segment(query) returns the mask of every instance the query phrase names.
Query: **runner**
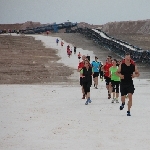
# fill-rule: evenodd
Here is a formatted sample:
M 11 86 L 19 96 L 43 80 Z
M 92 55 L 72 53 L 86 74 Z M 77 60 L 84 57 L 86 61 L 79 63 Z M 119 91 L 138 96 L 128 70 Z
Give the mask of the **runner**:
M 108 91 L 108 99 L 112 98 L 111 97 L 111 91 L 112 93 L 111 88 L 112 90 L 111 85 L 111 78 L 109 76 L 109 69 L 112 65 L 113 66 L 111 58 L 113 57 L 109 56 L 108 55 L 106 62 L 106 64 L 102 67 L 103 73 L 104 71 L 104 76 L 106 84 L 106 88 Z
M 58 45 L 59 41 L 58 37 L 56 40 L 56 44 Z
M 94 85 L 95 89 L 99 89 L 97 88 L 98 84 L 98 79 L 99 73 L 99 69 L 101 65 L 100 61 L 99 63 L 98 61 L 98 57 L 95 56 L 95 61 L 92 61 L 91 65 L 94 71 L 93 77 Z
M 47 37 L 49 35 L 49 31 L 46 31 Z
M 109 72 L 111 79 L 112 88 L 113 96 L 112 102 L 113 104 L 115 100 L 117 104 L 118 103 L 120 102 L 118 102 L 119 92 L 120 79 L 121 78 L 117 76 L 116 73 L 118 69 L 117 62 L 117 60 L 115 59 L 112 61 L 113 65 L 114 66 L 110 67 Z
M 92 80 L 93 70 L 91 66 L 89 61 L 87 60 L 85 60 L 84 64 L 85 66 L 81 69 L 80 73 L 82 78 L 83 86 L 83 87 L 85 94 L 86 100 L 87 98 L 85 105 L 88 105 L 88 103 L 91 103 L 90 94 L 90 88 L 92 84 Z
M 103 81 L 104 74 L 102 70 L 103 65 L 101 61 L 101 65 L 99 71 L 101 81 Z
M 84 66 L 84 64 L 86 57 L 84 54 L 82 57 L 82 62 L 79 63 L 78 67 L 78 71 L 79 73 Z M 82 99 L 85 99 L 85 93 L 84 92 L 82 78 L 80 74 L 80 84 L 82 88 L 81 88 L 83 96 Z
M 67 49 L 67 54 L 68 56 L 68 52 L 70 51 L 70 46 L 68 44 Z
M 134 89 L 133 78 L 135 77 L 139 77 L 139 72 L 136 65 L 132 64 L 131 62 L 131 58 L 129 53 L 126 53 L 125 58 L 124 64 L 123 62 L 119 67 L 117 71 L 117 75 L 121 78 L 121 82 L 120 87 L 121 97 L 122 105 L 120 106 L 120 110 L 123 110 L 125 103 L 125 97 L 128 93 L 129 100 L 128 103 L 128 107 L 127 116 L 131 116 L 130 111 L 132 104 L 132 96 L 134 92 L 135 88 Z
M 79 51 L 78 56 L 79 61 L 80 63 L 81 54 Z
M 76 46 L 74 46 L 74 54 L 76 54 Z
M 64 43 L 65 42 L 61 41 L 61 45 L 63 48 Z
M 70 58 L 71 52 L 69 48 L 67 51 L 67 53 L 69 58 Z

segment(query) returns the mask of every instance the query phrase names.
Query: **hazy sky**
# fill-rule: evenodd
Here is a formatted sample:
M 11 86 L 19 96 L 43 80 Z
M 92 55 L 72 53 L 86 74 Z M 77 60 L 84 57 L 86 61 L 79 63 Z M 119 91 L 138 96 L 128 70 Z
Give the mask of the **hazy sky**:
M 32 21 L 44 23 L 51 23 L 55 22 L 58 23 L 65 22 L 68 20 L 72 22 L 86 22 L 92 24 L 97 24 L 101 25 L 106 23 L 109 22 L 119 21 L 140 20 L 150 19 L 150 0 L 0 0 L 0 24 L 9 23 L 23 23 L 27 21 Z

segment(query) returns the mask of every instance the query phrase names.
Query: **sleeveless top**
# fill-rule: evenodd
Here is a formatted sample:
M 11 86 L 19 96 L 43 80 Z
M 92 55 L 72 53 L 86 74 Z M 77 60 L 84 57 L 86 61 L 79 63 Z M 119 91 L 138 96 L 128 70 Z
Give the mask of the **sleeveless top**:
M 121 74 L 124 75 L 124 79 L 121 79 L 121 83 L 126 84 L 133 84 L 133 82 L 132 77 L 131 77 L 133 73 L 135 70 L 135 65 L 131 64 L 128 66 L 124 63 L 122 64 L 121 65 Z
M 83 69 L 83 76 L 86 76 L 83 78 L 83 82 L 91 82 L 92 84 L 92 67 L 89 67 L 88 71 L 85 66 L 84 68 L 83 66 L 82 71 Z

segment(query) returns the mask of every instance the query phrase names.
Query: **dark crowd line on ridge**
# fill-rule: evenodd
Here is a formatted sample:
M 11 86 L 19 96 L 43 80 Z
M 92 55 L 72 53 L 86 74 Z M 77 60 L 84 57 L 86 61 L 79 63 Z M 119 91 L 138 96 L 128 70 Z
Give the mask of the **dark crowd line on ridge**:
M 84 28 L 79 28 L 75 30 L 77 31 L 76 32 L 84 35 L 86 38 L 91 39 L 96 43 L 101 46 L 115 53 L 121 57 L 123 58 L 125 53 L 129 52 L 133 61 L 143 63 L 149 65 L 150 65 L 150 51 L 148 50 L 142 50 L 141 48 L 131 45 L 131 44 L 121 40 L 115 38 L 108 35 L 104 32 L 99 29 L 93 30 L 94 29 Z M 101 33 L 105 36 L 103 36 L 99 33 Z

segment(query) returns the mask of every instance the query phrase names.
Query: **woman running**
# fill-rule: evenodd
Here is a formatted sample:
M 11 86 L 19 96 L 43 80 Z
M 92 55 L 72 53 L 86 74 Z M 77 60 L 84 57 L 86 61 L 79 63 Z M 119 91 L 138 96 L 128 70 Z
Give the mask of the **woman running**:
M 118 71 L 117 60 L 115 59 L 112 61 L 113 65 L 113 66 L 109 68 L 109 74 L 111 78 L 112 89 L 113 95 L 112 103 L 114 103 L 115 100 L 117 104 L 118 102 L 119 104 L 118 100 L 119 94 L 120 78 L 120 77 L 116 75 L 117 69 Z
M 85 60 L 84 65 L 84 66 L 80 72 L 80 74 L 82 78 L 84 93 L 85 91 L 85 96 L 87 100 L 85 104 L 86 105 L 88 105 L 88 103 L 91 103 L 90 96 L 90 88 L 92 84 L 92 81 L 93 71 L 89 61 L 87 60 Z

